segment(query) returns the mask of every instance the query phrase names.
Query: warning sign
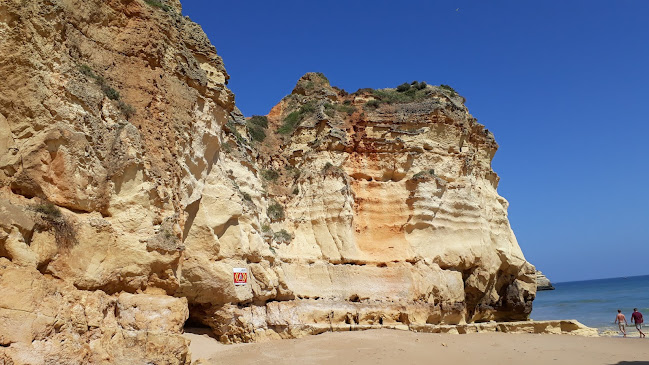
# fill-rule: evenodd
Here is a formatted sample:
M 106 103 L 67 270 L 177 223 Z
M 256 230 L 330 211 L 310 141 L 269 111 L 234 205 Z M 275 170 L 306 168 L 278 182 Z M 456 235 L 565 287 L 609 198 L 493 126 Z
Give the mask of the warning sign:
M 236 286 L 246 285 L 247 284 L 248 274 L 247 268 L 233 268 L 233 272 L 234 284 Z

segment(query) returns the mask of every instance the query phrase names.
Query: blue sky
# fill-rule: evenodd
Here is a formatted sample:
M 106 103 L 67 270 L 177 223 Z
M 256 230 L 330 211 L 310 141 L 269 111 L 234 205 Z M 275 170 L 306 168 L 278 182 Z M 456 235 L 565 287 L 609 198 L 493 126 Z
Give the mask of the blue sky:
M 423 80 L 431 84 L 449 84 L 467 99 L 468 110 L 494 133 L 500 146 L 492 165 L 501 178 L 499 193 L 510 201 L 509 219 L 526 257 L 555 282 L 649 274 L 649 62 L 649 1 L 638 0 L 538 1 L 311 1 L 238 1 L 224 2 L 183 0 L 183 13 L 201 25 L 223 58 L 231 78 L 229 85 L 236 95 L 237 106 L 247 115 L 266 114 L 282 97 L 290 92 L 300 76 L 309 71 L 323 71 L 332 84 L 346 89 L 393 87 L 405 81 Z

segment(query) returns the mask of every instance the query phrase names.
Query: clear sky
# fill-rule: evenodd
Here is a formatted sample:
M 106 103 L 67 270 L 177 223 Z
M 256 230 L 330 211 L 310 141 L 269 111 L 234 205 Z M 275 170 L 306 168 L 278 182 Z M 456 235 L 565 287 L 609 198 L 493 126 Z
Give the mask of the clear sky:
M 182 0 L 184 14 L 201 24 L 220 54 L 231 77 L 229 85 L 236 95 L 236 103 L 245 115 L 264 114 L 292 89 L 300 76 L 309 71 L 322 71 L 333 84 L 352 92 L 363 87 L 393 87 L 406 81 L 423 80 L 431 84 L 449 84 L 467 99 L 468 110 L 495 134 L 500 147 L 492 166 L 501 178 L 499 193 L 510 201 L 509 218 L 526 258 L 556 282 L 649 274 L 649 0 L 520 1 L 451 0 L 439 1 L 214 1 Z

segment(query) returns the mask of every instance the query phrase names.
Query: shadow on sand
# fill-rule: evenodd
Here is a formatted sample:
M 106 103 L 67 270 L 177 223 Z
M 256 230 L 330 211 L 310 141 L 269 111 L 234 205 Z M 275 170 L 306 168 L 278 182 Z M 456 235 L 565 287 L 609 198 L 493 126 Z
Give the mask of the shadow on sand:
M 615 364 L 610 364 L 613 365 L 649 365 L 649 361 L 622 361 Z

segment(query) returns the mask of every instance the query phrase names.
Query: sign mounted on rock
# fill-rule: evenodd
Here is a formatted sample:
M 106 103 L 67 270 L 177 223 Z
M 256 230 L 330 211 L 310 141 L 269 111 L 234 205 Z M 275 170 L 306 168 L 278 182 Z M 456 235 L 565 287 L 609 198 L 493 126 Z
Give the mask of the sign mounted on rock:
M 247 285 L 248 273 L 247 268 L 233 268 L 233 275 L 234 285 L 237 286 Z

